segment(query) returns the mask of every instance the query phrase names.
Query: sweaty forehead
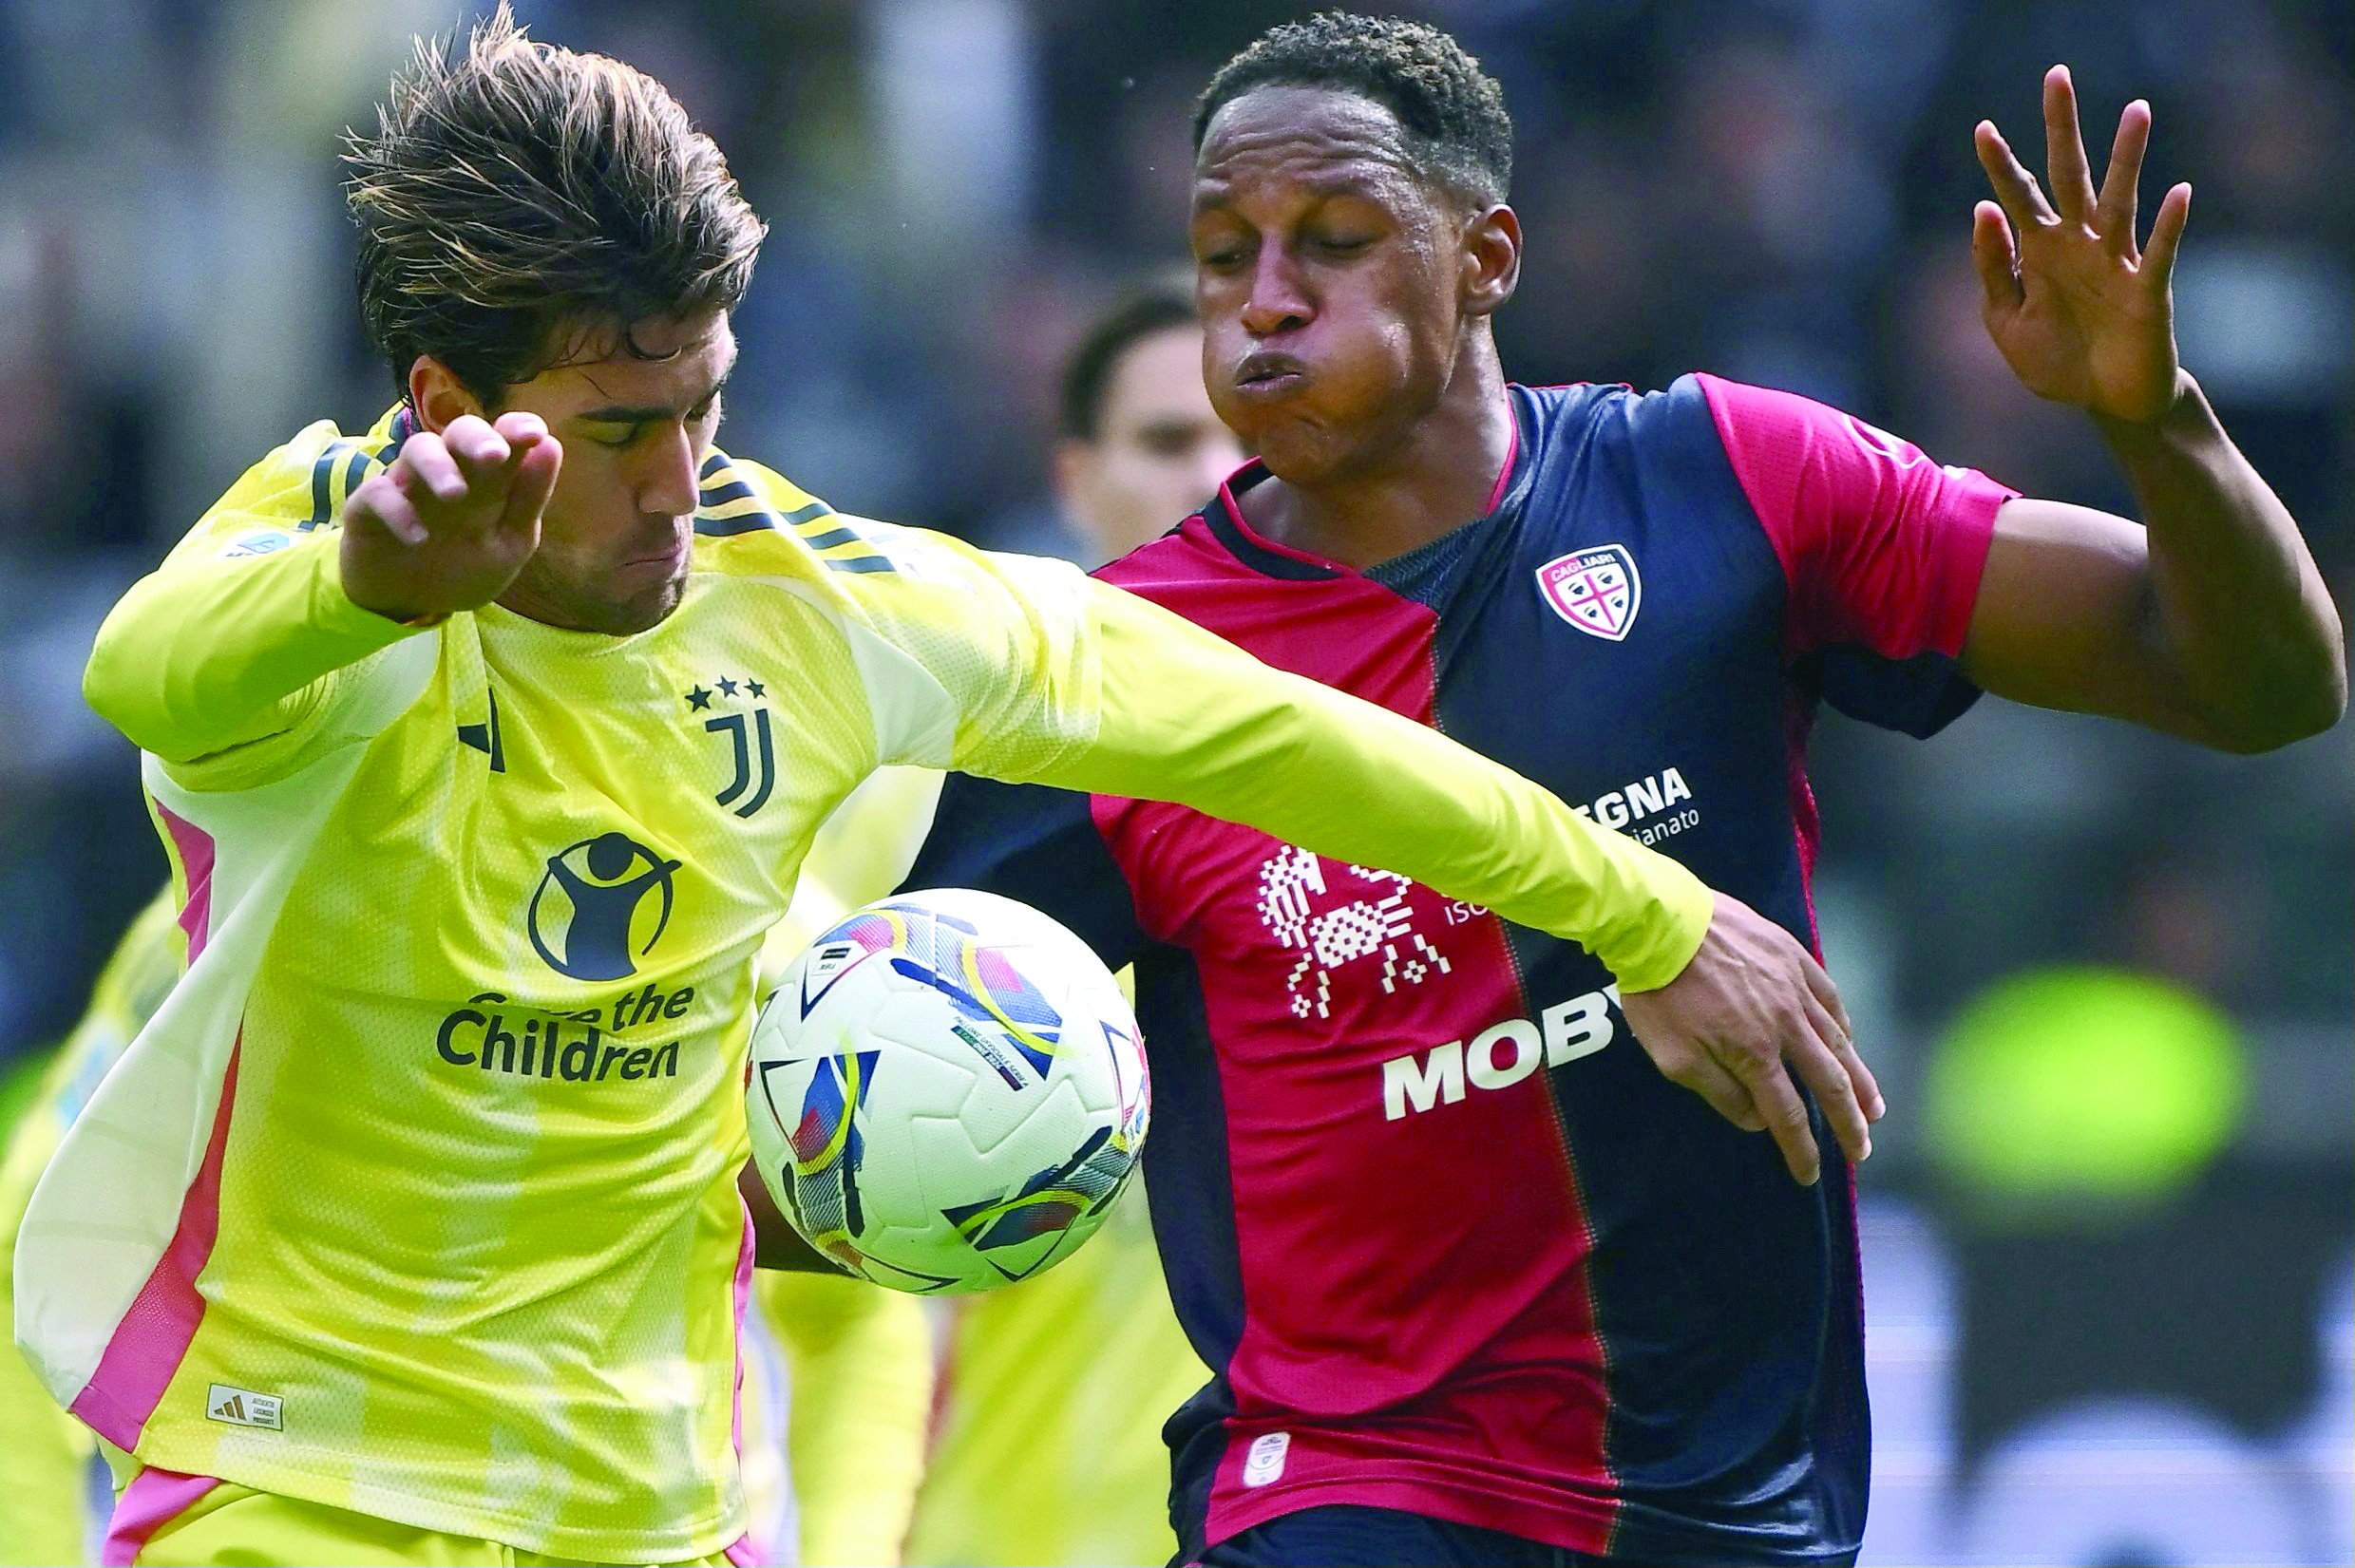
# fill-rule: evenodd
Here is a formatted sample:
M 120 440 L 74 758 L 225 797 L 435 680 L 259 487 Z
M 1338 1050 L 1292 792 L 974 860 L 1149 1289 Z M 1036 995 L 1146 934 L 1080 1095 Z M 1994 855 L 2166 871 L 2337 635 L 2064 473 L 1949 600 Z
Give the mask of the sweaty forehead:
M 1321 190 L 1359 189 L 1372 196 L 1393 192 L 1419 179 L 1401 126 L 1391 110 L 1357 94 L 1320 87 L 1270 85 L 1250 89 L 1220 108 L 1207 126 L 1197 160 L 1194 204 L 1199 207 L 1227 204 L 1255 189 L 1277 184 L 1300 184 Z

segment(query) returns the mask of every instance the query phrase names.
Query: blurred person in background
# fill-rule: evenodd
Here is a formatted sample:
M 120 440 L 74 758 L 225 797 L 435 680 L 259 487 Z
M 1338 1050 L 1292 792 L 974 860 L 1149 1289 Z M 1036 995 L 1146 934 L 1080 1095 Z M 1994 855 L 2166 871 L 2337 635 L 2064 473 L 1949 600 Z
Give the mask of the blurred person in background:
M 1158 1435 L 1161 1417 L 1201 1389 L 1209 1375 L 1177 1326 L 1151 1236 L 1143 1181 L 1123 1194 L 1092 1241 L 1050 1273 L 952 1304 L 938 1430 L 922 1483 L 906 1559 L 919 1567 L 1164 1563 L 1177 1548 L 1168 1513 L 1168 1455 Z M 1114 559 L 1168 531 L 1243 462 L 1242 448 L 1212 409 L 1202 378 L 1202 334 L 1190 298 L 1160 288 L 1122 300 L 1090 326 L 1065 366 L 1053 473 L 1058 505 L 1096 560 Z M 865 897 L 886 894 L 905 868 L 905 859 Z
M 1970 238 L 1984 324 L 2023 385 L 2093 416 L 2148 522 L 2021 495 L 1818 403 L 1700 374 L 1660 393 L 1508 386 L 1489 324 L 1520 282 L 1522 229 L 1506 198 L 1513 154 L 1501 91 L 1451 38 L 1426 26 L 1332 13 L 1268 31 L 1214 75 L 1196 110 L 1192 243 L 1212 405 L 1260 458 L 1183 526 L 1103 573 L 1285 666 L 1380 700 L 1550 781 L 1564 796 L 1740 888 L 1806 938 L 1816 820 L 1800 750 L 1818 704 L 1927 737 L 1988 690 L 2040 706 L 2105 714 L 2236 752 L 2279 747 L 2336 723 L 2346 693 L 2340 623 L 2292 518 L 2231 442 L 2175 351 L 2169 283 L 2190 191 L 2170 190 L 2141 248 L 2135 211 L 2150 109 L 2129 104 L 2097 192 L 2065 69 L 2044 78 L 2049 198 L 1985 121 L 1975 142 L 1997 198 L 1975 209 Z M 1852 1181 L 1766 1181 L 1766 1155 L 1612 1043 L 1611 992 L 1586 955 L 1382 879 L 1176 810 L 952 779 L 912 882 L 980 886 L 1045 908 L 1115 962 L 1133 962 L 1163 1138 L 1147 1148 L 1150 1197 L 1180 1318 L 1217 1376 L 1168 1426 L 1184 1559 L 1237 1568 L 1350 1561 L 1852 1562 L 1864 1529 L 1869 1453 Z M 1673 1076 L 1705 1097 L 1740 1086 L 1802 1125 L 1814 1111 L 1731 1056 Z
M 1083 538 L 1092 565 L 1114 559 L 1158 537 L 1209 495 L 1244 461 L 1241 447 L 1211 406 L 1201 377 L 1201 332 L 1189 296 L 1170 288 L 1136 293 L 1089 326 L 1064 368 L 1058 402 L 1058 437 L 1052 453 L 1054 486 L 1061 513 Z

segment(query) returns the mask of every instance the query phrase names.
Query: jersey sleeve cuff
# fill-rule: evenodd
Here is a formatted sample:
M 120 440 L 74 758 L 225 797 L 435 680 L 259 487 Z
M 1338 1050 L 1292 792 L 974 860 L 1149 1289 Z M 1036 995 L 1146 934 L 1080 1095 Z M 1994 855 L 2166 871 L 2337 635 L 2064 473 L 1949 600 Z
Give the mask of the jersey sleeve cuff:
M 1635 935 L 1623 944 L 1597 950 L 1597 955 L 1612 971 L 1623 992 L 1654 991 L 1673 981 L 1693 960 L 1704 939 L 1714 914 L 1715 895 L 1707 885 L 1681 864 L 1665 857 L 1655 857 L 1649 875 L 1654 896 Z
M 314 631 L 354 651 L 354 657 L 366 655 L 436 624 L 446 616 L 401 622 L 355 604 L 347 594 L 341 581 L 339 534 L 322 529 L 313 537 L 319 541 L 311 547 L 310 578 L 306 618 Z

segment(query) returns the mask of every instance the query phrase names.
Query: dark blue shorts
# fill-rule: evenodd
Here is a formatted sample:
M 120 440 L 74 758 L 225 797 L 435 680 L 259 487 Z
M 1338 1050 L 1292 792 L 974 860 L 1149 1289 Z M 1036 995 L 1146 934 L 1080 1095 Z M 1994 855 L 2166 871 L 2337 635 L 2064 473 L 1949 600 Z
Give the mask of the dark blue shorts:
M 1327 1505 L 1281 1516 L 1230 1537 L 1193 1560 L 1204 1568 L 1373 1568 L 1377 1565 L 1420 1568 L 1603 1568 L 1604 1559 L 1500 1532 L 1401 1511 L 1356 1505 Z
M 1355 1505 L 1328 1505 L 1288 1514 L 1249 1528 L 1188 1560 L 1182 1553 L 1172 1568 L 1197 1564 L 1202 1568 L 1369 1568 L 1391 1564 L 1400 1568 L 1625 1568 L 1643 1559 L 1628 1558 L 1605 1559 L 1490 1529 L 1443 1521 L 1403 1511 Z M 1846 1568 L 1855 1560 L 1853 1553 L 1819 1559 L 1819 1568 Z M 1718 1560 L 1680 1556 L 1680 1561 Z

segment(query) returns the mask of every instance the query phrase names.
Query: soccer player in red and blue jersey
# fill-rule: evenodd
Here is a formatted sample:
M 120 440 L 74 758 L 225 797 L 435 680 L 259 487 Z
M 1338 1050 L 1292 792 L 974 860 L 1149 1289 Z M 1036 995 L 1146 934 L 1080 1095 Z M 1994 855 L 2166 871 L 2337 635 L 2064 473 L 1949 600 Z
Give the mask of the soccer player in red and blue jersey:
M 2334 723 L 2346 701 L 2339 622 L 2290 517 L 2230 442 L 2175 352 L 2168 284 L 2190 193 L 2172 189 L 2138 250 L 2133 202 L 2150 113 L 2131 104 L 2099 195 L 2086 169 L 2066 72 L 2045 82 L 2052 190 L 2041 190 L 1990 124 L 1976 134 L 1996 195 L 1973 228 L 1989 330 L 2025 385 L 2092 415 L 2131 480 L 2148 525 L 2017 493 L 1809 400 L 1695 374 L 1660 392 L 1508 385 L 1489 328 L 1519 277 L 1521 227 L 1506 201 L 1510 130 L 1497 87 L 1452 40 L 1427 27 L 1331 14 L 1273 30 L 1218 72 L 1198 106 L 1191 236 L 1208 387 L 1220 416 L 1259 454 L 1198 515 L 1101 574 L 1282 665 L 1387 705 L 1517 767 L 1813 941 L 1808 882 L 1817 831 L 1802 746 L 1818 707 L 1927 736 L 1986 690 L 2049 707 L 2110 714 L 2236 751 L 2278 746 Z M 1338 863 L 1175 806 L 1049 793 L 953 779 L 914 882 L 990 886 L 1048 909 L 1135 973 L 1155 1087 L 1149 1198 L 1178 1313 L 1214 1378 L 1168 1425 L 1182 1560 L 1240 1565 L 1381 1562 L 1850 1563 L 1865 1524 L 1869 1442 L 1852 1181 L 1791 1181 L 1715 1064 L 1655 1067 L 1605 971 L 1585 953 L 1366 865 Z

